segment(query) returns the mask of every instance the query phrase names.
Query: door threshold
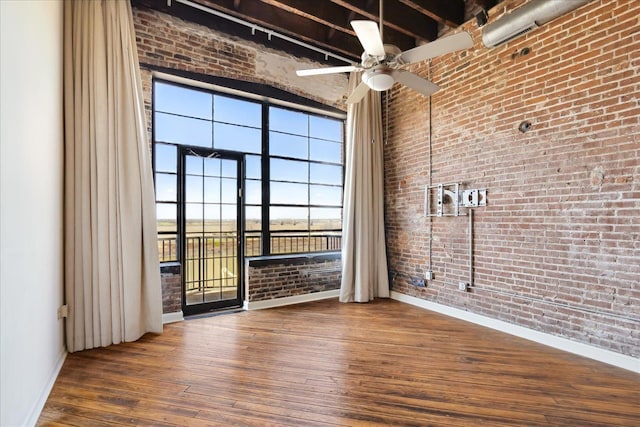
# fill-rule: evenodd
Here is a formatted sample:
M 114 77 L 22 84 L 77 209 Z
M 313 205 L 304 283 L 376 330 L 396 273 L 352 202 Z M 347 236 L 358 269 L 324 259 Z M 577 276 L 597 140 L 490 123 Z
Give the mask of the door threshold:
M 193 320 L 210 317 L 213 317 L 221 315 L 232 314 L 241 312 L 246 311 L 241 307 L 234 307 L 232 308 L 221 309 L 190 315 L 184 316 L 184 320 Z

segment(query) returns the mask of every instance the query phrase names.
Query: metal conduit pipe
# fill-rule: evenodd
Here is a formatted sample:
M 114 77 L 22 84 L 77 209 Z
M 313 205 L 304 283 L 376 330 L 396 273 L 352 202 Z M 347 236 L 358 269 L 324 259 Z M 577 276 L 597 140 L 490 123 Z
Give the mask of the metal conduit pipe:
M 469 282 L 468 286 L 473 288 L 474 284 L 473 251 L 473 209 L 468 209 L 469 225 Z
M 591 1 L 592 0 L 533 0 L 523 6 L 504 16 L 492 23 L 485 26 L 482 33 L 482 40 L 486 47 L 495 47 L 507 42 L 541 26 L 554 19 L 579 7 Z

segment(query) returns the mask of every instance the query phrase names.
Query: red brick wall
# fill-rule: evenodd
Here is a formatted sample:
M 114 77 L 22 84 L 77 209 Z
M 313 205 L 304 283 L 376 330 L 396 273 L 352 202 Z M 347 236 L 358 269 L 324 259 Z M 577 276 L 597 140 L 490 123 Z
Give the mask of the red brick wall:
M 324 65 L 306 60 L 302 60 L 241 38 L 231 37 L 203 26 L 191 23 L 151 9 L 135 7 L 133 13 L 140 64 L 171 69 L 268 85 L 327 105 L 346 110 L 343 100 L 345 96 L 348 82 L 346 74 L 339 74 L 309 78 L 296 76 L 295 69 L 316 67 Z M 151 73 L 143 71 L 143 83 L 149 88 L 145 100 L 150 107 L 150 92 Z
M 415 65 L 412 70 L 443 87 L 433 98 L 430 124 L 428 99 L 397 85 L 392 89 L 389 107 L 389 143 L 385 147 L 386 218 L 390 269 L 397 274 L 391 288 L 396 291 L 636 357 L 640 356 L 640 1 L 596 0 L 499 48 L 485 49 L 474 19 L 462 26 L 474 37 L 474 49 Z M 457 290 L 458 281 L 468 281 L 468 217 L 423 219 L 423 187 L 428 184 L 430 168 L 432 184 L 459 181 L 469 188 L 488 188 L 488 206 L 475 210 L 474 239 L 475 286 L 469 293 Z M 408 277 L 422 277 L 429 263 L 430 237 L 432 268 L 436 277 L 423 288 L 414 287 Z M 490 11 L 489 22 L 524 2 L 506 0 Z M 529 133 L 518 132 L 518 124 L 526 119 L 533 124 Z M 530 49 L 529 55 L 518 55 L 526 47 Z M 432 130 L 429 150 L 429 124 Z
M 179 263 L 166 263 L 161 266 L 161 279 L 163 308 L 163 313 L 174 313 L 182 311 L 182 292 L 181 271 L 181 267 Z
M 341 260 L 339 256 L 323 254 L 286 257 L 277 256 L 267 261 L 263 259 L 247 259 L 245 268 L 247 301 L 254 302 L 321 292 L 339 289 L 341 278 Z

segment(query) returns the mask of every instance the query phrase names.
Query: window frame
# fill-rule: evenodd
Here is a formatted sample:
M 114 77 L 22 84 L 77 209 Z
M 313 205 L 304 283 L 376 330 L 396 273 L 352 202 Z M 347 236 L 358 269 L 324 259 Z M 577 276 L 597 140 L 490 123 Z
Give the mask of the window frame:
M 345 171 L 345 143 L 346 113 L 337 110 L 331 111 L 330 106 L 326 110 L 317 107 L 242 91 L 236 89 L 203 82 L 169 74 L 153 72 L 151 92 L 152 96 L 151 114 L 152 126 L 152 160 L 154 185 L 157 173 L 168 175 L 162 171 L 156 171 L 156 145 L 161 144 L 176 147 L 176 153 L 179 147 L 189 145 L 166 141 L 158 140 L 156 133 L 156 114 L 172 114 L 166 111 L 156 109 L 156 84 L 160 83 L 204 92 L 210 95 L 212 108 L 215 103 L 214 98 L 218 96 L 259 104 L 261 117 L 261 144 L 260 153 L 237 151 L 242 154 L 244 165 L 247 156 L 258 156 L 261 166 L 260 179 L 248 178 L 246 171 L 243 176 L 243 184 L 246 189 L 248 181 L 259 182 L 262 190 L 260 204 L 246 203 L 246 197 L 242 196 L 242 205 L 244 224 L 243 241 L 250 234 L 260 233 L 262 243 L 259 256 L 314 253 L 335 251 L 337 249 L 311 250 L 311 236 L 320 232 L 334 233 L 341 238 L 343 228 L 319 229 L 314 229 L 312 225 L 312 209 L 340 209 L 340 223 L 343 215 L 343 202 Z M 269 110 L 272 107 L 304 114 L 307 118 L 316 117 L 339 121 L 341 129 L 341 141 L 331 141 L 307 135 L 307 159 L 270 154 L 270 143 Z M 280 181 L 271 179 L 270 162 L 275 159 L 302 161 L 307 165 L 308 180 L 302 184 L 307 186 L 307 203 L 303 205 L 295 205 L 283 203 L 271 203 L 271 183 Z M 272 253 L 272 240 L 270 211 L 272 207 L 280 208 L 297 207 L 307 208 L 306 228 L 297 232 L 306 233 L 308 250 Z M 340 163 L 311 159 L 311 140 L 317 140 L 340 144 Z M 312 186 L 323 185 L 333 188 L 340 188 L 340 205 L 311 204 L 311 194 Z M 335 184 L 312 182 L 310 177 L 312 164 L 336 166 L 340 166 L 340 182 Z M 260 230 L 247 230 L 246 226 L 248 222 L 245 213 L 247 208 L 261 208 Z M 174 259 L 161 260 L 161 262 L 179 262 L 182 258 L 177 244 L 177 249 Z M 233 151 L 225 147 L 217 147 L 212 133 L 212 141 L 210 149 Z M 178 225 L 176 232 L 171 234 L 179 241 L 182 231 Z M 217 123 L 212 109 L 210 124 L 212 129 Z M 176 219 L 179 225 L 179 200 L 174 204 L 178 215 Z M 167 203 L 157 199 L 156 191 L 156 204 Z M 243 251 L 246 251 L 246 242 L 243 242 Z M 158 239 L 164 233 L 159 230 Z M 254 253 L 246 256 L 256 256 Z

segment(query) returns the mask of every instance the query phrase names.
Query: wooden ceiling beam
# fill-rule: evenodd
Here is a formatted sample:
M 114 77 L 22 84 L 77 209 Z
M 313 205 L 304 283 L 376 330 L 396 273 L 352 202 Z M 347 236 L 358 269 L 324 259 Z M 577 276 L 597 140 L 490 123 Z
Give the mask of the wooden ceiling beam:
M 358 19 L 372 19 L 378 21 L 377 15 L 365 13 L 360 9 L 355 7 L 346 8 L 342 5 L 336 2 L 323 2 L 304 0 L 260 0 L 264 3 L 286 10 L 291 13 L 296 15 L 303 16 L 316 22 L 320 25 L 348 34 L 355 37 L 355 33 L 350 24 L 351 20 Z M 425 37 L 434 37 L 437 31 L 430 32 L 426 30 L 424 25 L 420 26 L 415 26 L 420 28 L 420 33 L 416 34 L 406 30 L 398 31 L 397 26 L 393 27 L 385 26 L 385 43 L 395 44 L 403 50 L 409 49 L 416 46 L 418 40 L 424 40 Z M 433 22 L 434 26 L 434 31 L 438 23 Z M 416 14 L 414 10 L 410 12 Z M 332 41 L 331 37 L 327 41 Z M 377 14 L 377 6 L 375 11 Z
M 420 12 L 445 25 L 452 27 L 456 27 L 464 23 L 465 7 L 464 0 L 397 0 L 401 3 L 415 10 Z
M 396 0 L 388 0 L 383 4 L 384 10 L 383 20 L 384 22 L 385 39 L 388 29 L 402 33 L 414 39 L 415 44 L 421 44 L 418 42 L 431 41 L 437 39 L 438 27 L 437 22 L 429 16 Z M 363 0 L 331 0 L 333 3 L 353 12 L 358 15 L 377 22 L 379 21 L 379 1 Z M 406 49 L 401 47 L 402 50 Z
M 236 11 L 233 0 L 197 0 L 196 2 L 202 5 L 239 18 L 246 21 L 291 37 L 323 48 L 330 51 L 335 51 L 358 60 L 362 52 L 362 48 L 355 36 L 341 31 L 334 32 L 329 40 L 330 27 L 321 24 L 307 16 L 293 13 L 289 10 L 274 6 L 266 2 L 258 1 L 248 1 L 240 2 Z
M 166 13 L 181 19 L 211 28 L 212 30 L 217 31 L 280 50 L 301 58 L 308 58 L 312 60 L 334 66 L 345 65 L 343 61 L 305 47 L 300 46 L 274 36 L 269 39 L 268 35 L 260 31 L 252 32 L 250 28 L 216 16 L 186 5 L 173 1 L 169 7 L 166 0 L 131 0 L 134 7 L 151 9 Z M 349 58 L 354 62 L 359 62 L 361 54 L 361 48 L 356 38 L 352 37 L 353 52 L 348 51 L 339 45 L 328 45 L 325 50 L 332 53 Z M 319 46 L 315 41 L 311 45 Z

